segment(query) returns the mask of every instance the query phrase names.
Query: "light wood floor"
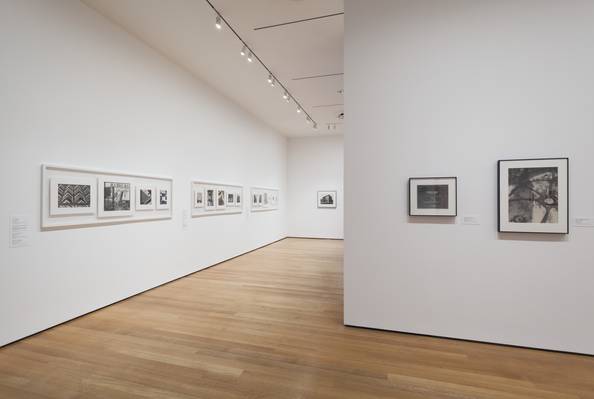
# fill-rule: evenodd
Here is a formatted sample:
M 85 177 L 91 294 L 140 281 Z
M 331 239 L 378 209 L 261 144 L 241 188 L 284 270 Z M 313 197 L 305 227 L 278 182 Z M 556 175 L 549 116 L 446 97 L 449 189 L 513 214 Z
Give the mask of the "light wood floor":
M 364 399 L 368 398 L 519 399 L 531 398 L 546 399 L 594 398 L 594 358 L 346 327 L 342 325 L 342 241 L 288 239 L 177 281 L 0 349 L 0 398 L 96 398 L 107 399 L 130 398 L 227 398 L 296 399 L 300 398 Z

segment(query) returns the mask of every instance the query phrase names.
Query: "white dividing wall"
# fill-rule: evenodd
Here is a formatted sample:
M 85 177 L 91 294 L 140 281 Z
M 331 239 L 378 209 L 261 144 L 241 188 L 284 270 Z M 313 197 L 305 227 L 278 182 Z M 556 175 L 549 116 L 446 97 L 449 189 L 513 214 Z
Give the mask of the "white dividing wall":
M 294 237 L 323 238 L 343 239 L 343 164 L 344 142 L 343 135 L 338 136 L 332 136 L 297 138 L 290 138 L 288 146 L 288 181 L 290 182 L 288 190 L 288 235 Z M 317 190 L 326 191 L 337 190 L 337 208 L 317 209 Z
M 594 259 L 592 252 L 594 229 L 572 227 L 568 237 L 497 233 L 496 161 L 502 159 L 570 156 L 571 217 L 594 216 L 594 73 L 594 2 L 570 0 L 486 1 L 465 0 L 449 1 L 345 0 L 345 98 L 348 117 L 345 138 L 345 323 L 359 326 L 594 354 Z M 411 176 L 459 176 L 459 215 L 479 215 L 482 224 L 475 226 L 407 218 L 407 179 Z
M 223 97 L 78 1 L 40 1 L 4 1 L 0 3 L 0 176 L 4 189 L 0 199 L 0 220 L 4 225 L 0 233 L 0 345 L 7 343 L 142 291 L 286 236 L 286 140 Z M 41 164 L 45 162 L 174 177 L 173 220 L 44 232 L 39 231 Z M 193 179 L 254 186 L 276 187 L 281 190 L 281 210 L 252 214 L 246 210 L 243 214 L 189 219 L 183 228 L 182 211 L 190 212 L 190 183 Z M 29 248 L 8 249 L 8 220 L 10 214 L 29 214 L 35 223 Z

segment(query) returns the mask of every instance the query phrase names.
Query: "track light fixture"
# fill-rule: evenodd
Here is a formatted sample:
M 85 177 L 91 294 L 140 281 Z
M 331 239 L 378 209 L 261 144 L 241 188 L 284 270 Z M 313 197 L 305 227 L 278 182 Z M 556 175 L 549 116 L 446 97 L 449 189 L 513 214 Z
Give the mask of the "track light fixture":
M 215 14 L 215 28 L 220 31 L 225 23 L 227 29 L 241 42 L 242 46 L 240 53 L 241 56 L 246 58 L 248 63 L 252 63 L 257 60 L 268 73 L 268 83 L 273 87 L 275 87 L 277 83 L 283 91 L 282 97 L 288 104 L 292 100 L 297 107 L 295 111 L 299 114 L 304 113 L 306 117 L 307 124 L 313 124 L 313 128 L 317 129 L 318 125 L 302 107 L 298 100 L 294 98 L 281 81 L 276 78 L 271 71 L 253 51 L 246 43 L 245 41 L 227 21 L 223 17 L 220 13 L 214 6 L 211 0 L 204 0 L 211 7 Z M 330 125 L 327 126 L 330 130 Z

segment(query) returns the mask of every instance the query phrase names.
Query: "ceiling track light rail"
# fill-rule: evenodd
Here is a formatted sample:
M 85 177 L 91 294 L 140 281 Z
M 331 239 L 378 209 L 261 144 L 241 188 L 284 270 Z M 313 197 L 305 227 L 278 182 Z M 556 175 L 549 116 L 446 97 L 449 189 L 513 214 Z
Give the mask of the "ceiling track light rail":
M 243 46 L 240 53 L 244 57 L 247 53 L 247 61 L 251 63 L 255 60 L 259 62 L 269 75 L 268 82 L 274 88 L 276 82 L 284 92 L 283 97 L 287 102 L 294 101 L 297 107 L 297 113 L 305 113 L 307 123 L 313 122 L 314 129 L 317 129 L 317 122 L 306 112 L 302 106 L 281 82 L 276 77 L 263 61 L 255 53 L 235 30 L 219 12 L 209 0 L 204 1 L 212 8 L 216 15 L 215 26 L 218 30 L 222 30 L 223 24 L 227 26 L 232 33 L 233 33 Z

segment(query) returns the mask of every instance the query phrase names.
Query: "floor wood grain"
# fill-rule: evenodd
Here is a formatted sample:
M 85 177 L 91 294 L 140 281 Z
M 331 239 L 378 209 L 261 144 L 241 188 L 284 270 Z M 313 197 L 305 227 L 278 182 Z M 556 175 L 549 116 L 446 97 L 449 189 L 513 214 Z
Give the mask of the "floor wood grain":
M 416 399 L 425 398 L 448 399 L 594 399 L 594 358 L 582 356 L 344 327 L 342 323 L 342 242 L 333 240 L 287 239 L 272 245 L 171 283 L 0 349 L 0 398 L 90 398 L 113 399 L 125 398 L 284 399 L 352 399 L 383 398 Z

